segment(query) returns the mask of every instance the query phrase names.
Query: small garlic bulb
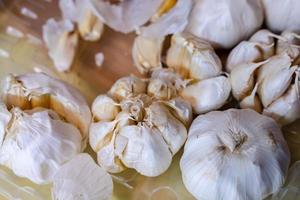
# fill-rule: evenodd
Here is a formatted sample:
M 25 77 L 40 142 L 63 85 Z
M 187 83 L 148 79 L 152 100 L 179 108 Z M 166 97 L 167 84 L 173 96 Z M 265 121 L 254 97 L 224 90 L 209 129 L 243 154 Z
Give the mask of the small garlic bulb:
M 198 116 L 193 122 L 189 131 L 188 138 L 184 148 L 184 152 L 180 162 L 180 167 L 184 184 L 188 190 L 195 198 L 207 200 L 230 199 L 246 199 L 253 200 L 262 199 L 279 190 L 285 179 L 290 160 L 290 154 L 287 145 L 277 124 L 270 118 L 259 114 L 254 111 L 247 109 L 238 110 L 236 109 L 231 109 L 226 111 L 214 111 L 207 114 Z
M 220 48 L 224 48 L 228 49 L 232 47 L 242 40 L 248 37 L 262 25 L 263 21 L 263 9 L 260 0 L 241 0 L 237 1 L 233 0 L 202 0 L 200 1 L 196 1 L 190 15 L 189 23 L 186 29 L 189 32 L 200 38 L 202 38 L 210 42 L 215 47 Z
M 83 150 L 86 144 L 88 130 L 91 120 L 91 112 L 85 100 L 77 90 L 65 83 L 42 73 L 34 73 L 17 76 L 11 75 L 6 76 L 1 82 L 0 119 L 0 137 L 1 141 L 0 150 L 0 164 L 4 165 L 12 169 L 16 175 L 27 178 L 36 183 L 43 184 L 51 182 L 54 175 L 62 164 L 66 162 Z
M 300 31 L 300 24 L 299 20 L 300 16 L 300 10 L 298 9 L 300 6 L 300 2 L 297 0 L 288 0 L 280 1 L 266 0 L 262 0 L 262 2 L 264 9 L 266 24 L 269 29 L 275 32 L 279 32 L 287 30 Z
M 69 70 L 73 62 L 78 42 L 78 34 L 75 32 L 73 23 L 69 20 L 56 21 L 52 18 L 47 20 L 47 22 L 43 26 L 43 39 L 48 49 L 48 53 L 51 59 L 52 59 L 57 70 L 61 72 Z
M 113 184 L 111 176 L 103 169 L 97 165 L 91 157 L 87 154 L 82 153 L 76 156 L 71 160 L 62 166 L 55 175 L 53 182 L 52 195 L 53 199 L 58 200 L 107 200 L 111 198 L 113 190 Z
M 171 82 L 175 84 L 181 79 L 178 75 L 169 71 L 161 69 L 160 73 L 155 71 L 152 78 L 148 81 L 142 80 L 137 77 L 130 76 L 119 79 L 112 87 L 107 95 L 99 95 L 96 99 L 93 105 L 92 110 L 94 117 L 94 122 L 91 124 L 89 141 L 92 148 L 97 154 L 97 159 L 99 164 L 108 171 L 112 173 L 117 173 L 129 168 L 133 168 L 143 175 L 152 177 L 160 175 L 167 170 L 171 163 L 173 157 L 183 145 L 187 136 L 187 129 L 192 119 L 192 109 L 189 103 L 180 98 L 177 94 L 176 87 Z M 165 81 L 158 85 L 155 84 L 158 80 Z M 158 87 L 161 89 L 154 89 Z

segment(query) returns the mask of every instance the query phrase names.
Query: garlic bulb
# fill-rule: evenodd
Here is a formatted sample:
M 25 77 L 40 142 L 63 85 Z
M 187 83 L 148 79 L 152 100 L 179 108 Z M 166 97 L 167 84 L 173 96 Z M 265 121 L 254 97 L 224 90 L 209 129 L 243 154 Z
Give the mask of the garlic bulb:
M 300 7 L 300 2 L 297 0 L 274 1 L 272 1 L 274 0 L 262 0 L 262 3 L 264 8 L 265 14 L 266 24 L 268 28 L 275 32 L 279 32 L 287 30 L 292 30 L 296 31 L 296 30 L 300 31 L 300 24 L 299 20 L 300 16 L 300 12 L 298 8 Z
M 90 131 L 90 144 L 93 150 L 97 153 L 98 163 L 108 171 L 114 173 L 120 172 L 127 168 L 132 168 L 146 176 L 158 176 L 167 170 L 171 163 L 173 157 L 183 145 L 187 136 L 187 130 L 192 118 L 192 110 L 190 105 L 175 94 L 163 96 L 158 94 L 152 94 L 147 91 L 151 91 L 150 81 L 142 80 L 136 77 L 130 76 L 119 79 L 112 87 L 107 95 L 101 95 L 97 97 L 93 105 L 92 111 L 94 116 L 94 123 L 91 124 Z M 171 80 L 178 75 L 174 74 L 173 78 L 166 72 L 164 73 L 157 73 L 157 76 L 163 77 L 167 77 Z
M 36 183 L 43 184 L 51 182 L 54 175 L 61 165 L 83 150 L 85 146 L 88 131 L 91 120 L 91 114 L 88 106 L 84 99 L 78 91 L 65 83 L 42 73 L 33 73 L 18 76 L 10 75 L 6 76 L 1 83 L 1 91 L 0 116 L 0 137 L 1 141 L 0 150 L 0 164 L 5 165 L 13 170 L 16 175 L 27 178 Z
M 100 19 L 93 13 L 92 9 L 93 9 L 89 1 L 90 0 L 60 0 L 59 2 L 59 6 L 61 11 L 64 19 L 68 19 L 77 24 L 79 33 L 83 39 L 90 41 L 94 41 L 98 40 L 101 36 L 103 31 L 104 26 Z
M 212 77 L 217 76 L 221 73 L 222 67 L 221 61 L 214 51 L 211 45 L 207 42 L 187 33 L 180 33 L 172 35 L 171 46 L 167 53 L 166 62 L 169 68 L 173 68 L 180 74 L 185 78 L 191 78 L 201 80 Z
M 189 23 L 186 29 L 189 32 L 200 38 L 202 38 L 210 42 L 214 47 L 227 49 L 232 47 L 236 44 L 242 40 L 247 38 L 255 31 L 260 27 L 263 22 L 263 9 L 260 0 L 242 0 L 238 1 L 232 0 L 203 0 L 201 1 L 196 1 L 190 15 Z
M 235 47 L 233 49 L 230 53 L 227 59 L 226 66 L 226 71 L 229 72 L 236 66 L 244 63 L 253 62 L 259 62 L 264 60 L 268 58 L 273 55 L 274 55 L 275 51 L 275 42 L 274 37 L 278 37 L 278 36 L 265 29 L 263 29 L 258 31 L 248 40 L 250 41 L 243 41 L 241 42 Z
M 198 199 L 212 200 L 223 199 L 247 199 L 251 200 L 262 199 L 275 192 L 280 188 L 284 181 L 290 160 L 290 154 L 287 145 L 277 124 L 270 118 L 259 114 L 254 111 L 247 109 L 238 110 L 236 109 L 231 109 L 226 111 L 214 111 L 207 114 L 198 116 L 193 122 L 189 131 L 188 138 L 184 148 L 184 152 L 180 162 L 180 167 L 182 174 L 183 181 L 187 189 Z
M 152 70 L 155 68 L 160 68 L 162 67 L 161 58 L 162 50 L 163 46 L 164 38 L 150 38 L 140 35 L 135 38 L 132 50 L 132 57 L 135 65 L 141 74 L 148 74 Z
M 230 80 L 233 97 L 239 101 L 240 108 L 250 108 L 269 116 L 276 120 L 281 125 L 286 125 L 300 118 L 300 114 L 298 111 L 298 107 L 300 100 L 298 93 L 298 84 L 300 57 L 299 45 L 300 43 L 300 37 L 297 33 L 290 31 L 285 31 L 280 35 L 276 35 L 266 30 L 260 30 L 255 34 L 245 43 L 241 42 L 240 45 L 247 44 L 251 44 L 247 49 L 245 45 L 245 49 L 238 47 L 232 50 L 227 61 L 227 71 L 230 71 Z
M 60 72 L 69 70 L 73 61 L 75 54 L 78 41 L 78 35 L 74 30 L 74 26 L 70 20 L 55 21 L 52 17 L 43 25 L 43 39 L 49 51 L 48 53 L 50 57 L 53 61 L 56 68 Z
M 72 159 L 61 167 L 54 177 L 52 192 L 53 199 L 58 200 L 107 200 L 111 198 L 113 189 L 113 184 L 111 176 L 107 173 L 101 167 L 97 166 L 91 157 L 87 154 L 79 154 Z

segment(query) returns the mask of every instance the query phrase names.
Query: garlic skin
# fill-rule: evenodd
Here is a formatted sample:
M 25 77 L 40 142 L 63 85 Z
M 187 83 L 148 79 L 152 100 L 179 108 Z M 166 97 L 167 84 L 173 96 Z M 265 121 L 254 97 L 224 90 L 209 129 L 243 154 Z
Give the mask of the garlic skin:
M 60 72 L 68 71 L 72 64 L 75 55 L 76 49 L 78 42 L 78 35 L 74 30 L 74 26 L 70 20 L 55 21 L 52 17 L 43 25 L 43 39 L 48 49 L 48 53 L 51 59 L 52 59 L 57 70 Z
M 70 200 L 109 200 L 112 196 L 113 188 L 113 184 L 111 176 L 103 169 L 97 165 L 94 161 L 88 154 L 83 153 L 76 156 L 71 160 L 62 166 L 59 170 L 54 177 L 52 192 L 53 199 Z
M 15 174 L 21 177 L 25 177 L 38 184 L 43 184 L 51 182 L 54 175 L 62 164 L 69 160 L 81 151 L 81 147 L 82 137 L 78 129 L 73 125 L 62 121 L 57 114 L 50 110 L 42 110 L 22 111 L 18 108 L 14 108 L 10 111 L 12 115 L 12 121 L 6 128 L 6 132 L 3 143 L 0 148 L 0 163 L 13 170 Z
M 60 0 L 59 3 L 60 10 L 62 11 L 63 18 L 71 21 L 77 24 L 79 33 L 81 37 L 85 40 L 90 41 L 97 41 L 101 37 L 104 27 L 104 25 L 100 19 L 93 13 L 92 8 L 93 10 L 92 5 L 91 5 L 89 0 Z
M 177 94 L 162 96 L 169 93 L 164 90 L 159 94 L 150 92 L 152 86 L 149 86 L 153 80 L 160 80 L 165 81 L 166 86 L 175 86 L 169 83 L 178 79 L 181 80 L 178 75 L 167 70 L 160 69 L 159 72 L 154 70 L 153 79 L 144 80 L 131 76 L 121 78 L 114 84 L 105 98 L 111 98 L 116 102 L 110 104 L 118 106 L 119 113 L 115 114 L 116 109 L 110 109 L 106 103 L 95 103 L 98 105 L 92 109 L 94 117 L 94 121 L 91 125 L 89 133 L 90 134 L 89 141 L 92 148 L 97 154 L 98 164 L 111 173 L 117 173 L 131 167 L 141 174 L 146 176 L 153 177 L 158 176 L 167 170 L 171 163 L 173 157 L 183 145 L 187 136 L 187 129 L 192 119 L 192 109 L 190 104 L 182 99 Z M 107 116 L 116 116 L 112 119 L 107 118 L 101 121 L 101 117 L 95 117 L 105 109 L 104 106 L 113 111 Z M 96 99 L 102 99 L 104 95 L 100 95 Z
M 263 112 L 262 111 L 262 105 L 260 100 L 257 94 L 256 94 L 257 92 L 258 84 L 256 84 L 250 95 L 245 97 L 240 103 L 240 107 L 243 108 L 249 108 L 254 110 L 259 113 Z
M 220 1 L 216 0 L 203 0 L 201 1 L 196 1 L 190 15 L 189 23 L 186 29 L 189 32 L 200 38 L 202 38 L 208 41 L 216 48 L 223 48 L 228 49 L 232 47 L 242 40 L 247 38 L 261 26 L 263 22 L 263 9 L 260 0 L 243 0 L 239 1 L 231 0 L 224 0 Z
M 296 88 L 300 86 L 298 81 L 298 85 L 296 84 L 291 85 L 288 89 L 286 93 L 263 110 L 263 114 L 271 117 L 276 120 L 279 124 L 283 126 L 288 124 L 300 118 L 300 103 L 298 91 L 300 90 Z
M 117 103 L 113 99 L 106 95 L 99 95 L 94 101 L 91 109 L 95 118 L 100 121 L 101 120 L 106 121 L 110 121 L 114 119 L 120 111 L 120 109 Z
M 216 76 L 220 74 L 222 69 L 222 65 L 220 60 L 209 43 L 188 33 L 179 33 L 173 35 L 171 41 L 171 46 L 167 53 L 166 62 L 169 68 L 173 68 L 181 75 L 185 78 L 191 78 L 201 80 L 209 78 Z
M 78 91 L 69 85 L 61 81 L 51 77 L 43 73 L 31 73 L 17 76 L 13 75 L 8 75 L 1 81 L 0 120 L 0 137 L 1 141 L 0 150 L 0 164 L 4 165 L 12 169 L 16 175 L 27 178 L 32 181 L 38 184 L 43 184 L 50 183 L 60 166 L 71 159 L 85 148 L 89 126 L 91 121 L 91 112 L 85 100 Z
M 189 102 L 190 102 L 192 106 L 195 113 L 200 114 L 208 112 L 212 110 L 218 109 L 223 106 L 226 102 L 230 94 L 231 88 L 230 83 L 227 77 L 221 76 L 217 76 L 219 77 L 210 78 L 188 86 L 181 91 L 180 95 Z
M 289 30 L 300 31 L 300 24 L 299 20 L 300 16 L 300 12 L 299 9 L 292 9 L 295 8 L 299 8 L 300 6 L 300 2 L 296 0 L 275 1 L 269 0 L 262 0 L 262 3 L 264 8 L 266 24 L 268 28 L 275 32 L 281 32 L 287 30 Z
M 160 38 L 145 37 L 141 35 L 138 35 L 135 39 L 133 45 L 132 51 L 132 55 L 133 61 L 139 72 L 143 74 L 147 74 L 153 70 L 155 68 L 162 68 L 161 57 L 164 39 L 164 37 Z
M 255 62 L 259 62 L 269 58 L 270 56 L 274 55 L 275 51 L 275 42 L 274 37 L 278 36 L 265 29 L 263 29 L 258 31 L 247 41 L 244 41 L 240 42 L 237 46 L 233 48 L 228 57 L 226 63 L 226 70 L 227 72 L 231 72 L 234 67 L 244 63 Z
M 192 193 L 195 198 L 207 200 L 228 199 L 247 199 L 251 200 L 262 199 L 279 190 L 284 181 L 290 160 L 290 154 L 287 145 L 277 124 L 270 118 L 259 114 L 254 111 L 247 109 L 238 110 L 236 109 L 230 109 L 226 111 L 214 111 L 207 114 L 198 116 L 193 122 L 189 131 L 188 137 L 180 163 L 183 181 L 188 191 Z

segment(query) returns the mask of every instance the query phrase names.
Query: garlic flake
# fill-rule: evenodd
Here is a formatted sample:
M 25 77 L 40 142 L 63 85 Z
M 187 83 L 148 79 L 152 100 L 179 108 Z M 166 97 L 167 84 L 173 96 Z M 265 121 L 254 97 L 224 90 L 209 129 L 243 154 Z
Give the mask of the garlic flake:
M 246 109 L 241 110 L 233 109 L 225 111 L 214 111 L 207 114 L 198 116 L 192 123 L 185 146 L 183 155 L 180 161 L 180 167 L 182 174 L 183 181 L 187 189 L 198 199 L 210 200 L 229 199 L 246 199 L 253 200 L 262 199 L 279 190 L 284 181 L 290 161 L 290 154 L 287 145 L 277 124 L 270 118 L 259 114 L 254 111 Z

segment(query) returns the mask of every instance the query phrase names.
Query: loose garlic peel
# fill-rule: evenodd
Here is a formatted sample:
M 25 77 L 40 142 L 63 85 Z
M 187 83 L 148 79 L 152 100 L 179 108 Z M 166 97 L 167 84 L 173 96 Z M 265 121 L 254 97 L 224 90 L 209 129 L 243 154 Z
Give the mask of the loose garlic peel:
M 60 72 L 69 70 L 72 64 L 75 55 L 76 49 L 78 42 L 78 35 L 74 29 L 74 26 L 70 20 L 66 20 L 56 21 L 51 17 L 43 26 L 43 39 L 49 51 L 48 53 L 50 57 L 53 61 L 56 68 Z
M 72 200 L 76 199 L 85 200 L 107 200 L 111 198 L 113 190 L 113 184 L 111 176 L 103 169 L 101 167 L 97 166 L 93 159 L 87 154 L 79 154 L 70 161 L 63 165 L 56 174 L 54 178 L 52 192 L 52 198 L 56 200 Z
M 230 199 L 252 199 L 250 200 L 262 199 L 275 192 L 280 188 L 284 181 L 290 160 L 290 154 L 287 145 L 277 124 L 270 118 L 259 114 L 251 110 L 247 109 L 238 110 L 236 109 L 232 109 L 225 111 L 214 111 L 207 114 L 198 116 L 193 122 L 189 131 L 188 137 L 180 163 L 183 181 L 187 189 L 198 199 L 214 200 L 227 198 Z
M 87 137 L 87 133 L 91 119 L 91 114 L 88 105 L 78 91 L 65 83 L 42 73 L 33 73 L 18 76 L 10 75 L 6 76 L 1 83 L 1 116 L 0 120 L 1 124 L 0 137 L 1 141 L 0 150 L 0 163 L 12 169 L 16 175 L 27 178 L 36 183 L 43 184 L 51 182 L 54 175 L 62 164 L 69 160 L 84 149 Z
M 131 76 L 119 79 L 112 87 L 109 93 L 104 98 L 101 94 L 94 103 L 97 107 L 92 110 L 94 116 L 99 115 L 99 112 L 104 110 L 108 99 L 115 101 L 110 104 L 115 106 L 114 111 L 118 110 L 117 115 L 113 114 L 108 116 L 115 116 L 113 119 L 99 120 L 95 117 L 90 129 L 90 143 L 93 150 L 97 153 L 98 163 L 108 171 L 114 173 L 120 172 L 127 168 L 134 168 L 140 173 L 146 176 L 157 176 L 163 173 L 170 166 L 172 158 L 184 143 L 187 136 L 187 129 L 192 118 L 192 111 L 191 106 L 180 98 L 161 99 L 154 96 L 150 97 L 147 93 L 147 82 Z M 144 83 L 146 87 L 136 92 L 133 85 L 137 86 L 140 85 L 135 83 Z M 125 87 L 126 92 L 123 92 Z M 126 89 L 131 88 L 131 90 Z

